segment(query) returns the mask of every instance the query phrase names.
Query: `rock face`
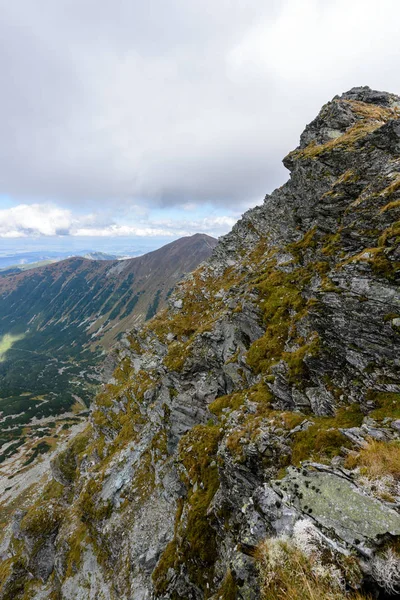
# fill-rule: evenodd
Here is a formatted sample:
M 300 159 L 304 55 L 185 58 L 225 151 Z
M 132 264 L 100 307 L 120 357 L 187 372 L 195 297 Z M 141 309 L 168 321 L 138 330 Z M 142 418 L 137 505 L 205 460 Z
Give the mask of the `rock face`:
M 302 134 L 299 147 L 283 160 L 291 174 L 289 182 L 265 198 L 263 205 L 249 211 L 217 245 L 209 261 L 178 285 L 167 309 L 140 329 L 128 333 L 118 347 L 118 365 L 111 380 L 94 402 L 90 426 L 53 464 L 54 480 L 15 521 L 14 530 L 3 550 L 1 598 L 96 598 L 129 600 L 260 598 L 257 546 L 272 537 L 293 536 L 299 523 L 311 521 L 334 564 L 341 565 L 348 586 L 341 597 L 367 582 L 370 591 L 396 594 L 398 583 L 400 520 L 399 508 L 400 312 L 399 277 L 400 255 L 400 98 L 365 88 L 355 88 L 328 103 Z M 393 568 L 389 584 L 381 577 L 390 560 Z

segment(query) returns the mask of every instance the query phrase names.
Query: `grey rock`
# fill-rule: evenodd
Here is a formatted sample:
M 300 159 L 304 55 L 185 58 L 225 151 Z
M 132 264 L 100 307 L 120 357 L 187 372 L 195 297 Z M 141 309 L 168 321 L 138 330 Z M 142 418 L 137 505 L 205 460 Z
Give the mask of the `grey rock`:
M 322 386 L 317 386 L 319 387 L 307 388 L 305 392 L 310 401 L 311 407 L 315 414 L 320 416 L 333 414 L 333 411 L 335 403 L 334 399 L 332 395 L 326 388 Z
M 326 470 L 322 465 L 322 470 L 308 469 L 304 472 L 290 468 L 288 474 L 282 481 L 279 489 L 283 491 L 283 498 L 284 502 L 295 507 L 313 520 L 326 532 L 333 531 L 338 538 L 360 550 L 360 542 L 364 542 L 363 551 L 368 555 L 368 548 L 379 542 L 385 535 L 400 536 L 400 515 L 395 511 L 390 509 L 377 499 L 368 496 L 345 476 Z
M 182 309 L 183 305 L 183 300 L 181 299 L 179 299 L 174 301 L 173 306 L 174 308 L 179 310 Z
M 392 421 L 391 426 L 395 430 L 400 432 L 400 419 L 399 419 Z

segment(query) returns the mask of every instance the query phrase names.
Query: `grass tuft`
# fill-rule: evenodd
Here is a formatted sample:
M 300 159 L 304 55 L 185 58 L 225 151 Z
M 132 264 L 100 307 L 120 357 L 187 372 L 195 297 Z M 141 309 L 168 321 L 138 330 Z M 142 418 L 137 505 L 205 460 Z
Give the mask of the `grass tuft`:
M 360 450 L 358 454 L 351 453 L 346 460 L 346 468 L 360 467 L 361 473 L 372 479 L 378 479 L 389 475 L 400 482 L 400 443 L 397 441 L 386 442 L 370 439 L 367 445 Z
M 260 575 L 261 595 L 261 600 L 344 600 L 348 598 L 354 600 L 367 600 L 368 597 L 358 593 L 352 593 L 346 594 L 340 581 L 335 577 L 335 571 L 323 566 L 312 554 L 308 556 L 292 543 L 282 539 L 274 539 L 263 542 L 257 549 L 256 556 Z

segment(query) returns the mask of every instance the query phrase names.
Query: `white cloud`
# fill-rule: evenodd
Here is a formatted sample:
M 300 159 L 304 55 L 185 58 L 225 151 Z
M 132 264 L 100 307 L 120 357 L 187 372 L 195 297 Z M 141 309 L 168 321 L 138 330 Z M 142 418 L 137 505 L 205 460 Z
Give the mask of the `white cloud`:
M 34 235 L 52 236 L 62 234 L 70 229 L 73 221 L 70 211 L 46 204 L 42 205 L 38 204 L 30 205 L 24 204 L 9 208 L 0 210 L 0 237 L 24 237 Z
M 215 216 L 191 219 L 152 219 L 138 210 L 135 224 L 123 224 L 110 221 L 106 214 L 73 214 L 71 210 L 65 209 L 49 204 L 35 204 L 33 205 L 19 205 L 11 208 L 0 210 L 0 238 L 13 238 L 59 236 L 88 237 L 177 237 L 202 232 L 217 236 L 227 233 L 236 221 L 236 217 L 226 216 Z

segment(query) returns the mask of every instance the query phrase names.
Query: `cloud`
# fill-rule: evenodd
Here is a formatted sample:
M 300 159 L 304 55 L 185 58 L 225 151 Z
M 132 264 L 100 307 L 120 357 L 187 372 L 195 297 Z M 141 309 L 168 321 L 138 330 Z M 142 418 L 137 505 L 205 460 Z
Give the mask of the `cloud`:
M 216 236 L 227 233 L 236 221 L 236 217 L 226 216 L 216 216 L 193 219 L 151 219 L 138 210 L 135 224 L 123 224 L 110 221 L 107 214 L 97 213 L 91 213 L 82 215 L 74 214 L 70 210 L 47 204 L 35 204 L 33 205 L 19 205 L 15 207 L 0 210 L 0 238 L 17 238 L 59 236 L 88 237 L 179 237 L 201 232 Z
M 305 123 L 311 120 L 325 101 L 357 84 L 400 92 L 398 21 L 400 17 L 400 5 L 396 1 L 345 0 L 219 0 L 155 0 L 149 3 L 132 0 L 0 0 L 0 67 L 2 75 L 2 93 L 0 97 L 0 194 L 12 196 L 18 204 L 58 204 L 73 210 L 84 205 L 90 211 L 136 204 L 148 207 L 211 203 L 222 206 L 243 206 L 283 183 L 286 176 L 280 159 L 296 145 Z
M 13 237 L 25 237 L 33 235 L 42 236 L 62 235 L 70 229 L 72 222 L 71 211 L 53 206 L 35 204 L 37 205 L 20 205 L 11 208 L 0 210 L 0 237 L 12 238 Z

